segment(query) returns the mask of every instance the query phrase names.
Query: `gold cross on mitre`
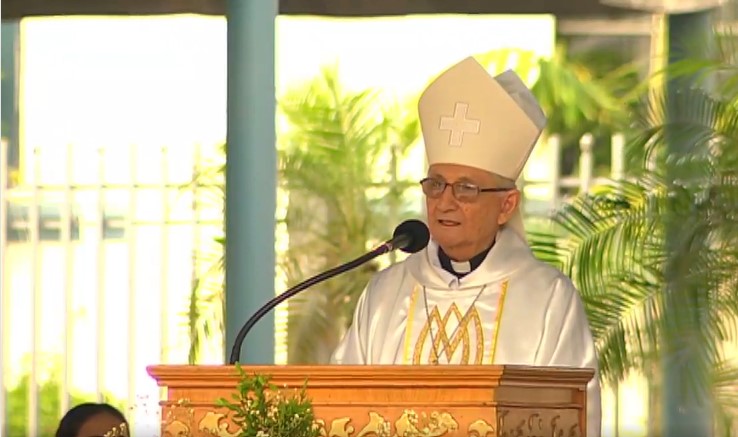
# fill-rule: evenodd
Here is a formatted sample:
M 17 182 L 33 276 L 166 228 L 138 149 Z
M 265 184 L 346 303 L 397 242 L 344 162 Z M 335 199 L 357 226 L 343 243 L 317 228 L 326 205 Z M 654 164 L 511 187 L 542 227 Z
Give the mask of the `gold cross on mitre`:
M 469 109 L 469 103 L 456 102 L 454 109 L 453 117 L 445 116 L 440 117 L 440 130 L 450 130 L 449 140 L 448 145 L 455 147 L 459 147 L 462 145 L 465 133 L 475 134 L 479 134 L 481 125 L 480 120 L 467 118 L 467 114 Z

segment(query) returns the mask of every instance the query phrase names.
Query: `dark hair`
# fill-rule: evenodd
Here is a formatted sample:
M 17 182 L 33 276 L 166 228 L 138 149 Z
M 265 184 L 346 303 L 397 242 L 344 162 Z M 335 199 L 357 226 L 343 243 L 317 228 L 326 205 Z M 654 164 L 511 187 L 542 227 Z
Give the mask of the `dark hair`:
M 91 418 L 103 414 L 108 414 L 120 420 L 126 427 L 129 434 L 128 424 L 123 414 L 113 406 L 103 403 L 83 403 L 71 408 L 64 416 L 60 422 L 56 432 L 55 437 L 76 437 L 82 426 Z

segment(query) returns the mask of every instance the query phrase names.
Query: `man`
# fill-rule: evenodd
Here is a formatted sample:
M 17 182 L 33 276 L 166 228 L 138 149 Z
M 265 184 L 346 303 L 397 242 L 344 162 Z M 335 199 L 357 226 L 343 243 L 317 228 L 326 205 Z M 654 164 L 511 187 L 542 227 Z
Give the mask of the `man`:
M 444 72 L 429 85 L 419 100 L 419 114 L 429 166 L 427 177 L 420 182 L 425 195 L 431 240 L 427 248 L 380 272 L 372 279 L 358 301 L 353 323 L 334 353 L 332 362 L 340 364 L 509 364 L 567 366 L 597 369 L 597 358 L 588 322 L 579 294 L 569 279 L 557 270 L 534 258 L 526 242 L 519 206 L 521 194 L 514 186 L 546 123 L 546 118 L 532 94 L 516 74 L 509 70 L 493 78 L 472 58 L 467 58 Z M 588 437 L 600 436 L 600 387 L 596 374 L 588 387 Z

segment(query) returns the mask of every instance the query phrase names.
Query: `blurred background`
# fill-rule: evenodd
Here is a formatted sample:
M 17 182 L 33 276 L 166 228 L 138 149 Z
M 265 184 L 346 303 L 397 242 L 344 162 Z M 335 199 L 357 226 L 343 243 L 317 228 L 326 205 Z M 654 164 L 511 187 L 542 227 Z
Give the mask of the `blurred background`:
M 521 178 L 527 227 L 538 255 L 569 273 L 583 292 L 600 350 L 603 373 L 603 436 L 662 436 L 664 385 L 669 376 L 690 374 L 710 400 L 709 421 L 719 435 L 731 435 L 737 384 L 732 364 L 735 359 L 736 272 L 734 178 L 737 101 L 731 87 L 712 94 L 673 93 L 683 116 L 675 117 L 662 93 L 669 44 L 676 32 L 692 33 L 695 21 L 678 30 L 670 4 L 570 2 L 559 7 L 489 5 L 489 10 L 453 10 L 442 1 L 405 11 L 412 2 L 336 2 L 282 4 L 273 29 L 276 100 L 277 195 L 274 285 L 257 300 L 361 254 L 390 235 L 396 223 L 425 213 L 418 183 L 426 168 L 415 107 L 419 94 L 434 76 L 463 57 L 474 55 L 495 74 L 511 67 L 529 83 L 551 120 Z M 218 2 L 69 2 L 47 7 L 2 0 L 2 152 L 0 159 L 1 334 L 0 432 L 9 436 L 51 435 L 64 411 L 83 400 L 104 400 L 125 410 L 137 430 L 156 429 L 159 391 L 145 366 L 160 363 L 221 364 L 232 346 L 225 341 L 224 226 L 228 56 L 226 12 Z M 352 318 L 355 301 L 371 274 L 403 256 L 395 253 L 321 285 L 278 308 L 273 319 L 273 353 L 263 359 L 276 363 L 325 363 Z M 717 68 L 726 87 L 735 79 L 731 28 L 738 10 L 733 0 L 687 13 L 709 15 L 709 25 L 701 28 L 721 49 L 701 58 L 674 60 L 681 70 Z M 683 367 L 664 365 L 667 354 L 687 344 L 696 357 Z M 669 116 L 680 122 L 681 141 L 667 141 L 663 134 Z M 673 184 L 674 180 L 719 181 L 709 185 Z M 694 311 L 670 318 L 669 307 Z M 667 193 L 680 192 L 678 208 Z M 681 143 L 690 150 L 677 155 Z

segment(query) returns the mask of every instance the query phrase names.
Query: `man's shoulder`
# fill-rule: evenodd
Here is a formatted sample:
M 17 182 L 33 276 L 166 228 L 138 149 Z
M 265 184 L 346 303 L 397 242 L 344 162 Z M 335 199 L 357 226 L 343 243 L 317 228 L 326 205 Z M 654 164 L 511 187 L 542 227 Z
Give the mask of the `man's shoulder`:
M 578 316 L 586 314 L 582 310 L 584 303 L 581 294 L 571 279 L 559 269 L 552 265 L 539 260 L 529 262 L 525 269 L 518 270 L 515 276 L 511 277 L 506 302 L 507 311 L 514 308 L 513 313 L 531 320 L 539 320 L 543 323 L 551 324 L 562 323 L 575 312 Z
M 377 271 L 372 277 L 369 284 L 371 289 L 389 283 L 400 281 L 409 274 L 408 265 L 411 261 L 411 257 L 413 257 L 417 254 L 414 254 L 403 260 L 391 264 Z
M 367 312 L 374 315 L 379 315 L 384 313 L 379 309 L 390 307 L 403 298 L 407 288 L 410 287 L 409 276 L 407 268 L 406 259 L 392 264 L 374 273 L 371 277 L 362 293 L 362 299 Z
M 525 283 L 533 282 L 526 288 L 532 292 L 535 290 L 542 292 L 550 293 L 552 298 L 563 299 L 569 299 L 574 295 L 579 295 L 579 292 L 570 277 L 556 267 L 531 255 L 527 262 L 516 271 L 513 280 Z
M 533 257 L 530 262 L 530 270 L 553 282 L 560 282 L 566 285 L 570 285 L 573 287 L 571 280 L 562 270 L 548 263 L 537 258 Z
M 511 285 L 521 292 L 520 294 L 542 301 L 546 301 L 547 294 L 555 293 L 558 298 L 565 294 L 569 296 L 577 291 L 569 277 L 564 274 L 559 268 L 536 257 L 529 245 L 512 231 L 503 229 L 500 235 L 500 242 L 504 251 L 497 253 L 493 264 L 488 267 L 493 271 L 500 268 L 507 273 Z

